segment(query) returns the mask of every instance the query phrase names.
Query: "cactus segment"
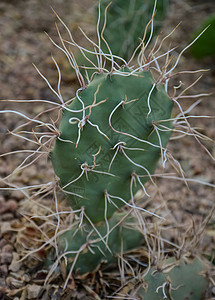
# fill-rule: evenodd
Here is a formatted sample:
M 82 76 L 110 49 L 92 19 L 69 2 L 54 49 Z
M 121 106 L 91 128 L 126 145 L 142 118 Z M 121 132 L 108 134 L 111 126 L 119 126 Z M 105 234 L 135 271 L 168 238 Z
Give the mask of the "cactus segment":
M 195 33 L 194 38 L 195 38 L 200 35 L 202 31 L 206 29 L 206 30 L 196 41 L 191 47 L 190 50 L 192 55 L 197 59 L 202 59 L 202 58 L 215 55 L 215 14 L 213 14 L 207 18 L 202 25 L 200 29 L 196 32 Z
M 155 1 L 153 0 L 126 0 L 103 0 L 101 1 L 100 24 L 100 29 L 101 33 L 105 22 L 105 10 L 107 6 L 111 3 L 107 10 L 106 15 L 106 25 L 104 33 L 104 37 L 108 44 L 110 45 L 112 53 L 121 57 L 127 60 L 130 57 L 144 35 L 144 31 L 147 24 L 152 18 Z M 159 30 L 162 21 L 166 14 L 168 5 L 168 0 L 157 0 L 156 13 L 155 17 L 153 20 L 153 31 L 154 33 Z M 106 53 L 110 53 L 105 43 L 102 43 L 102 50 Z M 146 42 L 149 38 L 151 30 L 149 26 L 145 39 Z
M 171 122 L 162 120 L 170 119 L 173 104 L 166 93 L 162 84 L 157 84 L 149 71 L 143 71 L 132 74 L 129 69 L 119 71 L 115 74 L 97 74 L 87 88 L 78 92 L 77 96 L 69 107 L 64 110 L 60 127 L 61 137 L 56 140 L 56 144 L 50 155 L 56 173 L 60 180 L 61 185 L 66 194 L 70 205 L 75 209 L 80 209 L 84 207 L 86 215 L 95 223 L 110 217 L 120 207 L 128 203 L 132 197 L 144 184 L 154 172 L 156 165 L 161 153 L 161 146 L 165 148 L 170 136 Z M 163 124 L 169 130 L 159 131 L 154 129 Z M 134 184 L 135 179 L 137 184 Z
M 163 299 L 176 300 L 180 300 L 184 299 L 189 300 L 199 300 L 204 299 L 204 296 L 208 283 L 204 273 L 206 273 L 206 266 L 199 258 L 189 262 L 186 262 L 182 259 L 178 261 L 174 258 L 170 258 L 163 263 L 162 267 L 158 269 L 157 267 L 152 268 L 150 272 L 146 275 L 144 279 L 146 286 L 138 291 L 138 295 L 142 297 L 141 299 L 148 300 L 158 300 Z
M 84 223 L 81 227 L 77 226 L 61 235 L 58 241 L 58 250 L 62 253 L 71 252 L 65 256 L 68 258 L 67 273 L 69 273 L 71 266 L 75 260 L 73 271 L 77 271 L 81 274 L 92 272 L 103 262 L 110 264 L 115 262 L 117 259 L 116 255 L 140 246 L 142 239 L 141 234 L 137 229 L 136 231 L 134 225 L 135 220 L 130 216 L 128 217 L 122 222 L 126 215 L 123 213 L 115 213 L 108 221 L 108 229 L 106 222 L 100 222 L 95 226 L 96 230 L 89 224 Z
M 140 41 L 144 36 L 145 27 L 149 24 L 144 41 L 145 45 L 151 34 L 151 24 L 153 27 L 153 34 L 155 34 L 160 28 L 168 10 L 169 0 L 159 0 L 156 4 L 155 15 L 153 18 L 153 26 L 150 22 L 152 19 L 155 2 L 155 0 L 102 0 L 98 0 L 97 11 L 97 17 L 100 19 L 99 26 L 101 49 L 103 53 L 109 53 L 110 51 L 106 43 L 108 43 L 112 53 L 113 54 L 126 60 L 130 59 L 136 47 L 139 45 Z M 80 67 L 80 72 L 85 79 L 90 78 L 96 70 L 92 68 L 92 64 L 79 52 L 76 58 L 77 63 Z M 89 60 L 93 62 L 96 66 L 97 62 L 97 58 L 95 54 L 85 53 Z M 104 24 L 106 24 L 104 32 L 103 31 Z M 106 16 L 106 23 L 105 20 L 105 14 Z

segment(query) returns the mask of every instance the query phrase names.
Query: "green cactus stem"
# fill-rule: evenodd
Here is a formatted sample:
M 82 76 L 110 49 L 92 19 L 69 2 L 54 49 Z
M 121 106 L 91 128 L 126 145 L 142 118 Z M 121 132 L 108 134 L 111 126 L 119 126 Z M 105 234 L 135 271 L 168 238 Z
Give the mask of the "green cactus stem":
M 155 2 L 154 0 L 144 0 L 146 1 L 138 0 L 101 0 L 101 12 L 100 29 L 101 33 L 105 22 L 105 11 L 107 6 L 109 6 L 107 10 L 106 15 L 107 20 L 105 29 L 104 34 L 105 39 L 111 47 L 111 50 L 114 54 L 124 58 L 125 60 L 129 59 L 135 49 L 138 45 L 140 40 L 144 37 L 144 33 L 147 23 L 151 20 L 153 13 Z M 154 33 L 158 31 L 161 25 L 161 21 L 165 17 L 168 5 L 168 0 L 159 0 L 157 2 L 156 11 L 155 9 L 156 16 L 153 20 L 153 31 Z M 150 26 L 149 27 L 146 34 L 145 41 L 149 39 L 151 33 Z M 105 43 L 102 43 L 102 50 L 105 52 L 109 52 Z M 111 4 L 109 7 L 110 2 Z
M 181 258 L 178 262 L 175 258 L 171 258 L 164 261 L 161 266 L 157 267 L 153 267 L 145 277 L 144 280 L 145 281 L 144 286 L 138 291 L 138 295 L 142 297 L 141 299 L 148 300 L 159 300 L 163 299 L 176 300 L 203 300 L 206 290 L 208 282 L 205 274 L 207 270 L 206 265 L 199 259 L 190 260 L 188 261 Z
M 67 265 L 67 273 L 69 273 L 72 267 L 72 271 L 77 271 L 81 274 L 92 272 L 103 262 L 110 264 L 116 262 L 117 258 L 116 254 L 122 253 L 140 246 L 142 239 L 142 235 L 136 228 L 135 223 L 135 219 L 130 216 L 127 217 L 125 213 L 116 213 L 108 220 L 108 224 L 105 222 L 100 222 L 94 227 L 91 225 L 86 223 L 81 226 L 78 225 L 62 234 L 58 241 L 58 251 L 67 257 L 68 264 Z M 56 257 L 54 254 L 52 260 L 56 262 Z M 49 254 L 49 264 L 51 263 L 51 257 Z
M 196 32 L 195 33 L 194 38 L 198 37 L 205 29 L 205 31 L 196 41 L 191 47 L 190 50 L 192 55 L 197 59 L 201 59 L 205 57 L 211 56 L 215 56 L 215 14 L 212 14 L 210 17 L 205 20 L 200 29 Z
M 85 89 L 77 91 L 76 97 L 70 106 L 64 109 L 60 129 L 61 135 L 56 141 L 55 146 L 50 155 L 56 173 L 60 180 L 61 187 L 66 194 L 69 203 L 73 209 L 79 209 L 83 207 L 86 214 L 94 224 L 112 216 L 117 209 L 129 203 L 138 189 L 144 188 L 144 183 L 151 178 L 161 154 L 164 150 L 171 134 L 171 122 L 165 121 L 171 118 L 173 103 L 166 93 L 163 85 L 155 81 L 150 71 L 133 72 L 128 69 L 122 69 L 111 74 L 98 74 Z M 162 124 L 166 129 L 158 130 Z

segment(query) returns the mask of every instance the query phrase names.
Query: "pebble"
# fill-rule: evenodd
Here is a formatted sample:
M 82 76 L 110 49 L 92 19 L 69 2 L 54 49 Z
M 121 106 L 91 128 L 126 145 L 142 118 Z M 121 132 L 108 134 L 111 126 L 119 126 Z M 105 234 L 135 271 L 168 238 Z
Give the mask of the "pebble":
M 13 256 L 12 251 L 13 253 L 13 249 L 14 249 L 12 245 L 7 243 L 8 242 L 4 239 L 1 239 L 0 244 L 0 251 L 1 249 L 0 256 L 0 265 L 1 263 L 0 272 L 2 274 L 7 274 L 8 270 L 8 269 L 6 265 L 9 265 L 11 263 Z
M 18 258 L 20 258 L 18 253 L 17 252 L 13 252 L 13 256 L 11 264 L 10 263 L 9 269 L 10 271 L 15 272 L 19 271 L 22 265 L 22 262 L 17 261 L 20 259 Z
M 11 231 L 11 222 L 5 221 L 6 222 L 2 222 L 0 230 L 1 234 L 2 235 L 3 235 Z
M 28 290 L 27 295 L 27 299 L 38 299 L 39 294 L 42 288 L 43 287 L 35 284 L 31 284 L 33 285 L 29 285 L 27 289 Z
M 8 268 L 6 264 L 4 264 L 0 266 L 0 277 L 6 277 L 8 274 Z
M 15 190 L 11 192 L 11 197 L 12 197 L 18 200 L 19 201 L 24 199 L 24 195 L 23 192 L 16 190 Z
M 0 214 L 2 214 L 8 212 L 15 212 L 17 208 L 17 202 L 14 200 L 8 200 L 10 201 L 3 202 L 1 203 L 0 210 Z
M 1 291 L 3 296 L 4 290 L 6 291 L 6 282 L 4 278 L 0 278 L 0 288 L 1 286 L 0 295 L 0 300 L 1 298 Z
M 22 281 L 11 276 L 10 276 L 6 278 L 6 283 L 9 288 L 13 287 L 13 288 L 15 287 L 17 289 L 22 288 L 24 284 Z
M 3 238 L 0 240 L 0 249 L 1 249 L 6 245 L 9 243 Z
M 0 263 L 3 264 L 10 264 L 12 260 L 13 256 L 12 253 L 0 253 Z
M 0 218 L 1 221 L 7 221 L 15 219 L 14 218 L 14 214 L 10 213 L 5 213 L 1 215 Z
M 14 248 L 11 244 L 7 244 L 3 246 L 2 249 L 2 253 L 12 253 L 13 252 L 13 248 Z

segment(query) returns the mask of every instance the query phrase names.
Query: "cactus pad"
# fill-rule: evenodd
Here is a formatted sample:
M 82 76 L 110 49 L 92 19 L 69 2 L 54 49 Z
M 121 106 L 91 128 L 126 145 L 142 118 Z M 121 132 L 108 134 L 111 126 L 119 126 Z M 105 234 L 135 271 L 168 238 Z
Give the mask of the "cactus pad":
M 64 110 L 60 127 L 61 136 L 56 141 L 55 147 L 50 155 L 56 173 L 60 180 L 61 185 L 67 196 L 69 202 L 74 209 L 84 208 L 87 215 L 94 223 L 109 217 L 120 207 L 129 201 L 135 192 L 140 189 L 154 171 L 161 152 L 160 146 L 165 147 L 170 136 L 170 131 L 155 131 L 155 125 L 164 123 L 166 127 L 171 128 L 170 121 L 160 122 L 170 118 L 173 104 L 166 93 L 162 84 L 157 84 L 149 71 L 143 71 L 133 74 L 127 69 L 116 74 L 97 74 L 87 88 L 79 92 L 70 106 Z
M 210 17 L 205 20 L 200 29 L 196 32 L 195 33 L 194 37 L 196 38 L 206 27 L 207 29 L 197 40 L 191 47 L 190 49 L 191 53 L 195 58 L 200 59 L 210 56 L 214 56 L 215 54 L 215 14 L 212 14 Z
M 207 280 L 204 274 L 207 269 L 206 265 L 199 259 L 191 260 L 190 262 L 186 262 L 182 259 L 177 262 L 174 258 L 170 258 L 163 262 L 162 267 L 157 268 L 157 267 L 152 268 L 150 272 L 144 277 L 145 283 L 145 288 L 141 288 L 138 293 L 140 297 L 144 297 L 140 299 L 149 300 L 171 299 L 178 300 L 199 300 L 204 299 L 204 295 L 207 287 Z

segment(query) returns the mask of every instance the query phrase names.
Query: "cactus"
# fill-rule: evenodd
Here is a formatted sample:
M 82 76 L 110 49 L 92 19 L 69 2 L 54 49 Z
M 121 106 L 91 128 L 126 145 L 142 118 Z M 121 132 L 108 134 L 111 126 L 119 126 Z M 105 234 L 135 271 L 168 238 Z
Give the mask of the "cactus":
M 153 19 L 153 33 L 155 33 L 159 30 L 162 21 L 166 14 L 169 0 L 161 0 L 157 1 L 155 11 L 155 0 L 149 0 L 145 1 L 139 0 L 113 0 L 115 1 L 107 0 L 102 0 L 98 1 L 97 14 L 100 18 L 99 30 L 102 37 L 103 27 L 105 23 L 105 11 L 107 7 L 107 21 L 103 35 L 106 41 L 109 45 L 113 54 L 117 55 L 126 60 L 130 58 L 138 44 L 139 46 L 140 39 L 144 38 L 144 42 L 149 39 L 151 30 L 149 26 L 145 36 L 144 35 L 145 28 L 150 19 L 151 19 L 154 11 L 157 17 Z M 87 72 L 90 78 L 93 73 L 92 64 L 82 55 L 78 52 L 77 57 L 77 64 L 81 67 L 80 72 L 86 78 L 85 68 L 89 68 Z M 101 48 L 103 52 L 108 53 L 109 49 L 103 39 L 100 36 L 101 42 Z M 87 58 L 91 60 L 95 65 L 97 62 L 97 57 L 87 52 Z
M 68 256 L 74 260 L 77 250 L 82 249 L 74 269 L 79 269 L 81 273 L 93 271 L 103 259 L 111 263 L 114 259 L 114 254 L 140 246 L 141 238 L 139 231 L 126 230 L 119 226 L 115 226 L 119 220 L 119 215 L 113 213 L 125 204 L 135 207 L 134 203 L 128 204 L 137 190 L 144 187 L 144 183 L 149 180 L 155 169 L 162 150 L 166 145 L 170 136 L 170 129 L 159 134 L 156 128 L 157 122 L 161 124 L 166 120 L 171 118 L 173 103 L 167 95 L 163 86 L 155 81 L 150 71 L 131 72 L 127 67 L 111 74 L 97 74 L 87 87 L 77 92 L 76 97 L 68 108 L 64 109 L 60 129 L 61 135 L 56 141 L 55 146 L 50 155 L 56 173 L 60 180 L 61 186 L 67 196 L 68 201 L 72 208 L 84 211 L 86 223 L 82 229 L 78 227 L 68 231 L 61 236 L 58 241 L 58 247 L 62 250 L 73 252 Z M 97 244 L 97 248 L 93 254 L 88 250 L 80 248 L 82 244 L 86 246 L 87 237 L 92 229 L 92 223 L 95 224 L 94 233 L 100 232 L 100 238 L 107 232 L 108 240 L 107 245 L 101 238 Z M 167 121 L 164 125 L 171 128 L 171 122 Z M 139 184 L 134 185 L 135 179 Z M 122 240 L 123 248 L 120 241 Z
M 109 226 L 107 231 L 107 224 L 104 222 L 97 223 L 93 232 L 92 230 L 92 226 L 86 223 L 79 227 L 78 225 L 62 234 L 58 241 L 58 248 L 64 255 L 68 251 L 67 258 L 68 259 L 67 270 L 68 274 L 72 267 L 72 271 L 77 271 L 81 274 L 92 272 L 103 262 L 110 264 L 116 262 L 116 254 L 122 253 L 139 246 L 142 242 L 141 233 L 135 229 L 135 219 L 129 216 L 123 224 L 122 221 L 126 217 L 126 213 L 116 213 L 108 220 Z M 49 264 L 57 259 L 54 252 L 49 255 Z
M 45 122 L 38 119 L 43 113 L 31 118 L 21 113 L 10 110 L 4 111 L 15 113 L 29 121 L 16 129 L 34 122 L 36 127 L 42 128 L 41 132 L 31 129 L 38 148 L 29 154 L 12 175 L 37 160 L 37 157 L 25 166 L 25 162 L 34 155 L 40 153 L 42 146 L 46 149 L 52 144 L 53 138 L 57 138 L 50 155 L 55 172 L 59 179 L 60 186 L 73 210 L 64 211 L 58 208 L 57 187 L 56 181 L 30 186 L 30 189 L 36 189 L 34 195 L 47 195 L 54 188 L 55 209 L 56 213 L 47 209 L 45 217 L 48 222 L 44 226 L 36 225 L 39 233 L 43 234 L 48 241 L 23 257 L 36 253 L 43 258 L 50 246 L 53 247 L 46 261 L 51 266 L 46 281 L 57 270 L 58 264 L 63 269 L 65 261 L 66 267 L 61 274 L 66 278 L 65 288 L 71 277 L 71 272 L 76 271 L 82 274 L 95 271 L 103 261 L 111 265 L 125 252 L 140 246 L 145 238 L 147 248 L 145 257 L 149 263 L 160 254 L 161 247 L 164 255 L 170 251 L 163 249 L 164 242 L 156 249 L 161 230 L 158 230 L 159 234 L 154 234 L 153 226 L 148 230 L 142 214 L 138 214 L 137 210 L 147 211 L 143 208 L 135 205 L 134 194 L 140 189 L 149 197 L 145 184 L 149 179 L 154 183 L 152 175 L 161 155 L 164 166 L 169 153 L 166 148 L 172 129 L 171 115 L 174 102 L 178 104 L 180 113 L 174 118 L 175 126 L 180 125 L 175 131 L 186 135 L 186 130 L 197 139 L 203 137 L 192 129 L 185 115 L 195 106 L 193 105 L 184 112 L 177 100 L 185 96 L 183 91 L 177 96 L 177 90 L 182 85 L 174 86 L 171 100 L 167 93 L 169 80 L 184 50 L 179 55 L 173 66 L 170 54 L 173 49 L 168 50 L 164 55 L 158 55 L 161 46 L 148 52 L 142 42 L 139 48 L 138 67 L 109 53 L 104 53 L 100 47 L 93 42 L 98 65 L 93 64 L 94 72 L 86 84 L 72 54 L 66 47 L 64 41 L 61 37 L 62 49 L 67 56 L 71 65 L 75 70 L 82 87 L 76 91 L 76 98 L 65 103 L 60 92 L 61 74 L 57 62 L 53 59 L 58 71 L 59 78 L 56 92 L 50 83 L 41 74 L 59 100 L 58 104 L 44 100 L 34 100 L 56 105 L 55 109 L 63 109 L 59 131 L 55 121 Z M 172 299 L 197 299 L 203 295 L 206 285 L 206 278 L 200 273 L 205 270 L 201 260 L 195 260 L 188 264 L 182 259 L 178 262 L 172 259 L 164 262 L 163 266 L 154 268 L 145 276 L 145 287 L 140 289 L 138 295 L 147 299 L 161 299 L 161 297 Z M 90 52 L 74 42 L 70 33 L 71 44 L 78 47 L 82 54 Z M 69 214 L 68 219 L 61 223 L 60 214 Z M 135 260 L 139 265 L 136 271 L 140 274 L 139 266 L 146 266 L 141 260 Z M 165 56 L 164 65 L 160 67 L 158 60 Z M 153 78 L 152 71 L 157 72 L 157 79 Z M 29 131 L 20 131 L 22 135 L 29 134 Z M 126 204 L 122 213 L 117 211 Z M 190 283 L 191 279 L 196 283 L 197 287 Z M 39 237 L 33 241 L 42 242 Z M 152 248 L 148 239 L 152 238 Z M 54 225 L 54 230 L 50 228 L 50 224 Z M 136 220 L 132 214 L 137 214 Z M 128 262 L 129 268 L 133 265 Z M 54 111 L 49 109 L 44 112 Z M 128 210 L 129 205 L 133 210 Z M 37 213 L 33 218 L 38 218 Z M 155 227 L 162 225 L 157 223 Z
M 204 297 L 208 282 L 205 275 L 207 268 L 205 264 L 201 260 L 197 258 L 195 260 L 187 261 L 183 259 L 177 260 L 173 258 L 170 258 L 162 262 L 162 266 L 153 267 L 145 277 L 144 282 L 145 287 L 143 287 L 138 291 L 138 295 L 141 296 L 141 299 L 147 300 L 151 299 L 156 300 L 164 299 L 175 300 L 180 300 L 184 299 L 191 300 L 199 300 L 204 299 Z
M 127 60 L 132 54 L 135 48 L 138 46 L 139 40 L 143 38 L 146 25 L 152 17 L 155 1 L 153 0 L 141 1 L 143 0 L 116 0 L 112 1 L 108 0 L 101 0 L 101 15 L 100 30 L 102 31 L 103 26 L 104 22 L 105 10 L 107 6 L 111 3 L 107 11 L 107 24 L 104 33 L 104 37 L 110 46 L 113 53 L 122 57 Z M 166 14 L 166 9 L 168 5 L 168 0 L 157 0 L 156 15 L 156 20 L 154 20 L 154 24 L 153 29 L 155 33 L 158 29 L 159 30 L 162 20 Z M 147 32 L 145 41 L 149 39 L 150 33 L 150 28 Z M 107 46 L 106 48 L 105 42 L 102 46 L 103 52 L 107 51 Z
M 194 37 L 196 38 L 199 34 L 203 33 L 191 47 L 190 52 L 191 50 L 191 54 L 196 58 L 199 59 L 210 56 L 214 56 L 215 54 L 215 14 L 212 14 L 210 17 L 205 20 L 200 29 L 195 33 Z M 204 29 L 206 29 L 205 33 Z
M 68 108 L 64 110 L 60 128 L 61 134 L 51 154 L 51 159 L 56 173 L 60 180 L 62 188 L 66 193 L 69 202 L 74 210 L 83 207 L 85 212 L 92 222 L 96 223 L 112 216 L 115 211 L 129 201 L 134 193 L 144 185 L 154 171 L 161 152 L 161 147 L 165 147 L 170 136 L 170 131 L 164 131 L 159 134 L 156 130 L 156 123 L 171 118 L 173 104 L 161 84 L 156 84 L 149 70 L 133 73 L 129 69 L 125 69 L 113 74 L 97 74 L 87 88 L 78 93 L 76 98 Z M 165 126 L 171 127 L 171 122 L 165 122 Z M 135 185 L 130 183 L 135 180 L 140 183 Z

